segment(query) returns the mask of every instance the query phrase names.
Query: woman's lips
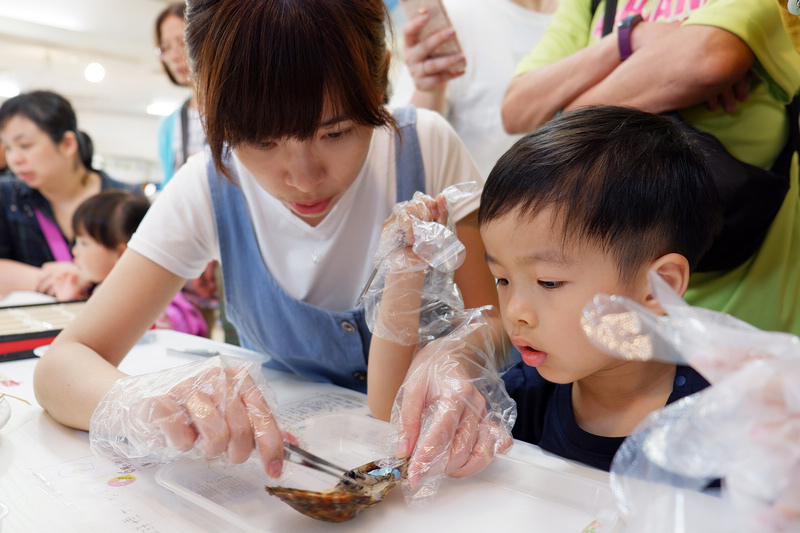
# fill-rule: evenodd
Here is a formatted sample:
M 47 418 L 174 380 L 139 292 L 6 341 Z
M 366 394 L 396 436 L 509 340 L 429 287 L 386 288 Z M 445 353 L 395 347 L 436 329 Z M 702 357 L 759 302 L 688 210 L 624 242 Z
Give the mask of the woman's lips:
M 291 208 L 297 213 L 301 215 L 313 215 L 322 213 L 326 210 L 331 201 L 331 197 L 326 199 L 310 203 L 304 203 L 290 202 Z

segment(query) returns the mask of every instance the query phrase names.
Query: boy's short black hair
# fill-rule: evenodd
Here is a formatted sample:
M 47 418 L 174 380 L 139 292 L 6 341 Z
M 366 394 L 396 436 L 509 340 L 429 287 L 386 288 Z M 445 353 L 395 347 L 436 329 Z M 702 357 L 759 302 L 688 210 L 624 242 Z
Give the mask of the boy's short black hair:
M 554 219 L 561 223 L 564 242 L 593 242 L 613 256 L 618 266 L 621 280 L 628 281 L 646 263 L 668 253 L 678 253 L 686 257 L 693 270 L 722 226 L 721 203 L 704 156 L 675 123 L 665 117 L 624 107 L 598 106 L 578 109 L 557 117 L 521 139 L 499 159 L 489 176 L 483 190 L 479 211 L 479 224 L 483 225 L 512 212 L 519 217 L 534 216 L 546 208 L 552 208 Z

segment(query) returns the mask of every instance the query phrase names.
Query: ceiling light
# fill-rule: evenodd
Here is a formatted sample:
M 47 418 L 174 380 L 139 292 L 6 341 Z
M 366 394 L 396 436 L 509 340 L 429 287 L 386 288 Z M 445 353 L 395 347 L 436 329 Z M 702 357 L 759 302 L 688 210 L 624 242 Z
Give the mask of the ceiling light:
M 154 102 L 147 106 L 146 112 L 151 115 L 162 116 L 167 116 L 171 114 L 180 105 L 173 102 L 162 102 Z
M 9 81 L 4 81 L 0 80 L 0 97 L 10 98 L 16 96 L 20 94 L 20 90 L 18 86 L 14 83 Z
M 101 64 L 97 63 L 90 63 L 86 68 L 84 74 L 86 79 L 91 82 L 97 83 L 103 80 L 105 76 L 105 69 Z

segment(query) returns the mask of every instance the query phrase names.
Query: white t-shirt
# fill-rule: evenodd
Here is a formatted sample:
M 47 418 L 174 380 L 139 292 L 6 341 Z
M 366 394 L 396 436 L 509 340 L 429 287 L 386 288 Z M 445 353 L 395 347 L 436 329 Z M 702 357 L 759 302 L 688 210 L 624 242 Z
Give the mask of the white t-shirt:
M 465 74 L 448 82 L 445 115 L 466 145 L 482 176 L 486 178 L 499 157 L 508 150 L 522 135 L 509 135 L 502 129 L 501 104 L 507 87 L 519 62 L 540 39 L 554 15 L 535 12 L 508 0 L 444 0 L 444 4 L 453 25 L 467 62 Z M 414 90 L 414 81 L 405 64 L 397 81 L 390 104 L 391 107 L 406 105 L 410 100 Z
M 258 185 L 250 173 L 233 154 L 232 161 L 240 181 L 258 245 L 266 266 L 276 280 L 291 296 L 330 311 L 342 311 L 351 309 L 373 269 L 372 255 L 378 241 L 382 224 L 390 215 L 396 200 L 394 129 L 375 128 L 368 155 L 358 177 L 325 218 L 315 227 L 309 226 Z M 129 242 L 129 247 L 177 275 L 189 279 L 199 276 L 209 261 L 221 257 L 206 171 L 206 153 L 192 156 L 164 188 Z M 417 129 L 423 162 L 427 195 L 434 196 L 450 185 L 470 181 L 483 182 L 465 148 L 448 123 L 437 114 L 426 110 L 417 110 Z M 480 192 L 453 207 L 452 219 L 457 221 L 478 208 Z M 241 280 L 246 283 L 257 283 L 259 280 Z

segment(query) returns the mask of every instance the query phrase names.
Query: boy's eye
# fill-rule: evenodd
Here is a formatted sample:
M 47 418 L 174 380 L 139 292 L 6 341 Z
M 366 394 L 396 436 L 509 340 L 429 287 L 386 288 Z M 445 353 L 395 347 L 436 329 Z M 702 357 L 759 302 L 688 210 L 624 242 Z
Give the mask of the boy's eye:
M 508 284 L 508 280 L 504 278 L 495 278 L 497 287 L 498 286 L 507 286 Z
M 549 281 L 539 280 L 538 282 L 540 286 L 547 290 L 552 290 L 560 288 L 564 285 L 562 281 Z

